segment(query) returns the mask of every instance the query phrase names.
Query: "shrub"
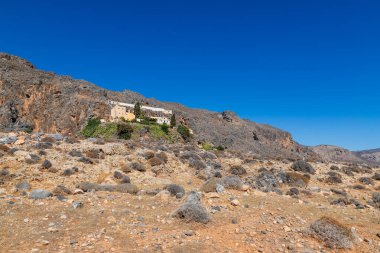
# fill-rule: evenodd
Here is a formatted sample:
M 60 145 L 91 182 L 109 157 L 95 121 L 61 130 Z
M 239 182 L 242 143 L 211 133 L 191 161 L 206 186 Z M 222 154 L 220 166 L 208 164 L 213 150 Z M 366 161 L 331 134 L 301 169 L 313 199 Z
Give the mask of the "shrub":
M 140 171 L 141 172 L 145 172 L 146 170 L 145 166 L 139 163 L 135 162 L 134 162 L 130 164 L 130 168 L 134 170 Z
M 202 160 L 198 159 L 190 158 L 189 161 L 189 166 L 198 170 L 200 170 L 206 168 L 206 165 Z
M 286 195 L 295 196 L 299 195 L 299 190 L 296 188 L 290 188 L 286 193 Z
M 87 150 L 85 153 L 88 158 L 95 159 L 104 159 L 105 157 L 104 151 L 101 149 L 89 149 L 91 150 Z
M 160 126 L 160 127 L 162 131 L 166 134 L 169 134 L 169 127 L 170 129 L 169 125 L 168 125 L 165 123 Z
M 119 123 L 121 124 L 117 124 L 117 136 L 122 139 L 124 139 L 126 140 L 131 138 L 133 131 L 133 129 L 131 125 L 123 123 Z
M 372 179 L 380 181 L 380 173 L 375 173 L 375 174 L 372 178 Z
M 164 186 L 164 190 L 165 190 L 169 191 L 172 196 L 177 196 L 177 194 L 182 194 L 182 197 L 185 193 L 185 191 L 183 187 L 179 185 L 175 184 L 170 184 L 165 187 Z
M 247 173 L 246 170 L 246 169 L 239 165 L 233 165 L 235 166 L 231 166 L 230 173 L 234 175 L 245 175 Z
M 143 154 L 143 155 L 146 160 L 148 160 L 154 157 L 155 155 L 156 154 L 152 151 L 148 151 Z
M 203 149 L 207 151 L 213 150 L 214 148 L 214 146 L 210 143 L 206 142 L 202 144 L 202 149 Z
M 275 191 L 276 193 L 278 189 L 277 188 L 279 183 L 278 180 L 274 174 L 268 171 L 269 172 L 263 172 L 258 175 L 255 181 L 255 188 L 256 188 L 264 192 L 270 192 Z
M 52 163 L 48 160 L 45 160 L 41 166 L 42 169 L 50 169 L 52 167 Z
M 306 187 L 308 184 L 310 180 L 310 176 L 305 174 L 301 174 L 293 172 L 290 172 L 283 175 L 286 177 L 282 178 L 282 179 L 285 184 L 296 187 Z
M 178 132 L 185 141 L 189 141 L 190 137 L 191 139 L 191 134 L 189 128 L 188 128 L 182 124 L 178 126 L 177 129 Z
M 201 191 L 206 193 L 213 192 L 217 192 L 217 185 L 222 185 L 222 182 L 220 178 L 214 177 L 208 180 L 202 185 L 200 189 Z
M 148 162 L 152 167 L 161 165 L 163 162 L 162 160 L 156 157 L 154 157 L 150 159 L 149 158 Z
M 168 157 L 166 153 L 164 152 L 159 152 L 161 153 L 157 153 L 156 156 L 158 158 L 164 162 L 165 163 L 169 162 L 168 161 Z
M 223 178 L 223 186 L 228 189 L 233 189 L 240 190 L 242 188 L 243 184 L 242 180 L 238 176 L 234 175 L 230 176 L 228 176 Z
M 311 174 L 315 174 L 315 169 L 308 163 L 304 161 L 300 160 L 299 160 L 295 162 L 294 162 L 291 167 L 294 171 L 298 171 Z
M 118 171 L 115 171 L 113 175 L 114 178 L 117 179 L 122 179 L 125 175 L 122 173 Z
M 218 145 L 216 148 L 216 150 L 220 151 L 224 151 L 225 149 L 226 148 L 221 145 Z
M 325 183 L 330 184 L 338 184 L 343 183 L 342 179 L 339 177 L 333 176 L 329 176 L 329 177 L 325 179 Z
M 117 132 L 117 124 L 115 123 L 105 123 L 107 124 L 102 124 L 98 126 L 97 127 L 92 137 L 110 138 L 113 136 L 115 136 Z M 98 142 L 98 140 L 95 141 Z
M 326 246 L 330 248 L 334 248 L 349 249 L 353 247 L 355 237 L 354 236 L 350 229 L 341 224 L 336 220 L 329 217 L 323 217 L 311 224 L 310 228 L 311 234 L 323 241 L 326 245 Z
M 93 135 L 97 128 L 101 123 L 100 119 L 98 118 L 92 118 L 88 120 L 86 126 L 82 129 L 81 134 L 86 137 L 88 138 L 90 137 L 94 137 Z
M 82 152 L 74 149 L 75 150 L 71 150 L 69 153 L 70 156 L 77 157 L 81 157 L 82 156 Z
M 375 184 L 373 180 L 373 179 L 366 177 L 362 177 L 358 179 L 359 182 L 363 184 L 369 185 L 373 185 Z

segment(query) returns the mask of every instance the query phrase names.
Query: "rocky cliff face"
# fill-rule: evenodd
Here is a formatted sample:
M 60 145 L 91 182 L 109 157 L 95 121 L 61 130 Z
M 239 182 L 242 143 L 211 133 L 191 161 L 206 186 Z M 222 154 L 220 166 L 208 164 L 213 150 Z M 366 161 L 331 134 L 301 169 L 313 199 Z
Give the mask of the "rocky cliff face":
M 110 113 L 110 107 L 106 101 L 111 100 L 133 103 L 139 101 L 154 106 L 160 106 L 174 110 L 179 120 L 184 122 L 194 131 L 196 140 L 210 142 L 216 145 L 223 145 L 230 149 L 239 150 L 262 156 L 285 158 L 317 157 L 313 151 L 293 141 L 292 136 L 288 133 L 272 127 L 241 119 L 232 112 L 217 113 L 204 110 L 191 109 L 176 103 L 166 103 L 151 99 L 147 99 L 140 95 L 130 91 L 114 92 L 103 89 L 85 81 L 72 79 L 66 76 L 60 76 L 53 73 L 38 70 L 29 62 L 16 56 L 0 53 L 0 126 L 3 130 L 10 129 L 31 127 L 35 131 L 69 133 L 76 133 L 89 117 L 96 116 L 107 119 Z

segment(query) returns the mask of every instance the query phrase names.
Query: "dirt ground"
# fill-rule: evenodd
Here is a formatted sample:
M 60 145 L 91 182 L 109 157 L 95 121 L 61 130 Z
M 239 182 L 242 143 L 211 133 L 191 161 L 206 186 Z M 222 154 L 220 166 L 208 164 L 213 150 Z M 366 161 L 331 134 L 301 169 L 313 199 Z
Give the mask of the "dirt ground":
M 193 190 L 199 191 L 205 180 L 197 170 L 179 158 L 184 151 L 179 145 L 167 144 L 160 148 L 160 144 L 143 144 L 139 143 L 132 145 L 119 142 L 100 144 L 84 140 L 72 144 L 62 141 L 53 142 L 52 147 L 42 151 L 34 146 L 40 142 L 32 139 L 24 143 L 6 145 L 0 159 L 0 168 L 9 171 L 1 174 L 0 197 L 0 252 L 198 252 L 380 252 L 380 210 L 370 204 L 372 193 L 379 192 L 379 181 L 374 180 L 373 185 L 364 185 L 365 189 L 353 189 L 353 185 L 360 184 L 359 177 L 371 177 L 380 170 L 374 167 L 370 172 L 360 173 L 350 176 L 341 173 L 343 183 L 334 185 L 328 184 L 323 180 L 333 164 L 327 163 L 311 163 L 317 172 L 312 176 L 308 185 L 300 190 L 300 194 L 296 196 L 285 195 L 289 186 L 282 184 L 277 188 L 284 194 L 265 192 L 251 188 L 242 190 L 226 189 L 222 192 L 202 193 L 202 205 L 210 215 L 212 221 L 206 224 L 186 221 L 173 217 L 173 213 L 185 200 L 189 192 Z M 356 230 L 357 238 L 353 249 L 330 249 L 322 242 L 308 233 L 309 224 L 323 216 L 334 218 L 349 228 Z M 145 172 L 133 170 L 126 174 L 139 190 L 137 194 L 102 191 L 94 191 L 84 192 L 77 189 L 77 185 L 82 182 L 116 185 L 120 183 L 112 174 L 131 162 L 137 162 L 147 167 Z M 291 162 L 260 160 L 245 162 L 244 155 L 218 154 L 212 160 L 221 164 L 221 175 L 228 175 L 231 165 L 242 165 L 248 172 L 242 178 L 257 175 L 259 168 L 275 168 L 290 172 Z M 363 204 L 364 209 L 357 209 L 355 205 L 331 205 L 330 202 L 342 196 L 331 191 L 331 188 L 345 190 L 348 195 Z M 150 193 L 156 189 L 162 189 L 171 182 L 183 186 L 186 192 L 184 198 Z M 168 155 L 168 162 L 152 167 L 143 155 L 150 150 L 157 153 L 160 149 Z M 30 193 L 38 188 L 52 192 L 54 196 L 41 199 L 30 199 Z M 64 194 L 64 198 L 59 200 L 54 189 L 59 185 L 65 185 L 71 192 Z M 80 162 L 80 156 L 73 156 L 68 153 L 73 150 L 81 151 L 83 157 L 91 158 L 92 164 Z M 28 182 L 31 188 L 24 191 L 14 189 L 19 182 Z M 63 174 L 64 170 L 75 166 L 80 170 L 69 176 Z M 44 160 L 50 160 L 53 169 L 41 169 Z M 91 154 L 86 151 L 101 148 L 101 154 Z M 41 159 L 33 162 L 30 154 L 36 154 Z M 200 154 L 204 151 L 194 150 Z M 334 164 L 341 168 L 342 164 Z M 17 151 L 8 149 L 17 148 Z

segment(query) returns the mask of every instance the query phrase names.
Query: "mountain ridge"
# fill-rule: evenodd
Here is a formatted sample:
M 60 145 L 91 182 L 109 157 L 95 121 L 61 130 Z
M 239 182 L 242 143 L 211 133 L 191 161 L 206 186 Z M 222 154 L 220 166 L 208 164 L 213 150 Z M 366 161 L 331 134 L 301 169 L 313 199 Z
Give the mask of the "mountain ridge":
M 232 111 L 215 112 L 204 109 L 193 109 L 176 102 L 163 102 L 153 98 L 146 98 L 139 93 L 128 90 L 120 92 L 108 90 L 86 81 L 75 79 L 66 75 L 58 75 L 50 71 L 39 70 L 30 62 L 22 58 L 5 53 L 0 53 L 0 129 L 9 130 L 26 127 L 32 127 L 34 131 L 49 132 L 57 132 L 65 134 L 74 134 L 78 132 L 88 119 L 92 117 L 109 118 L 110 110 L 109 100 L 133 103 L 140 102 L 147 105 L 163 107 L 172 110 L 178 116 L 179 120 L 186 123 L 194 132 L 196 141 L 205 141 L 234 150 L 248 152 L 256 156 L 275 158 L 319 160 L 324 156 L 317 152 L 321 150 L 307 147 L 296 142 L 290 133 L 266 124 L 259 124 L 239 117 Z M 367 162 L 364 158 L 357 157 L 357 162 Z

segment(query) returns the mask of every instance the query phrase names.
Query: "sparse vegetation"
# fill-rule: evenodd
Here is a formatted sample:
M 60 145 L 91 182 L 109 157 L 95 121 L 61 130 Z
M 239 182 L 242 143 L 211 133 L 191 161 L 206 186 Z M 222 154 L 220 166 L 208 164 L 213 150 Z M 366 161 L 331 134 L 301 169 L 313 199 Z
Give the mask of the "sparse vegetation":
M 134 107 L 134 114 L 137 120 L 138 119 L 141 117 L 141 104 L 138 102 L 137 102 Z
M 81 134 L 86 137 L 88 138 L 93 137 L 96 130 L 97 130 L 98 126 L 100 126 L 101 122 L 99 118 L 92 118 L 88 120 L 86 126 L 82 129 Z
M 126 139 L 126 140 L 131 138 L 133 131 L 132 125 L 124 123 L 120 123 L 118 124 L 117 125 L 117 136 L 122 139 Z
M 170 129 L 169 125 L 168 125 L 165 123 L 161 125 L 161 129 L 165 134 L 169 134 L 169 127 Z
M 325 243 L 327 247 L 332 248 L 345 249 L 349 249 L 353 247 L 354 237 L 350 229 L 341 224 L 333 218 L 327 217 L 323 217 L 316 221 L 310 226 L 311 234 L 321 240 Z
M 191 134 L 189 128 L 188 128 L 182 124 L 178 126 L 177 129 L 178 132 L 185 141 L 189 141 L 190 137 L 191 139 Z
M 220 151 L 224 151 L 225 149 L 226 148 L 220 145 L 219 144 L 216 148 L 216 150 Z
M 315 169 L 308 163 L 304 161 L 301 160 L 297 160 L 299 161 L 294 162 L 291 167 L 294 171 L 297 171 L 306 173 L 311 174 L 315 174 Z
M 209 143 L 210 142 L 206 142 L 202 144 L 202 149 L 207 150 L 205 151 L 209 151 L 214 150 L 214 148 L 213 144 Z
M 170 127 L 173 128 L 176 126 L 176 117 L 174 113 L 171 117 L 170 122 Z

